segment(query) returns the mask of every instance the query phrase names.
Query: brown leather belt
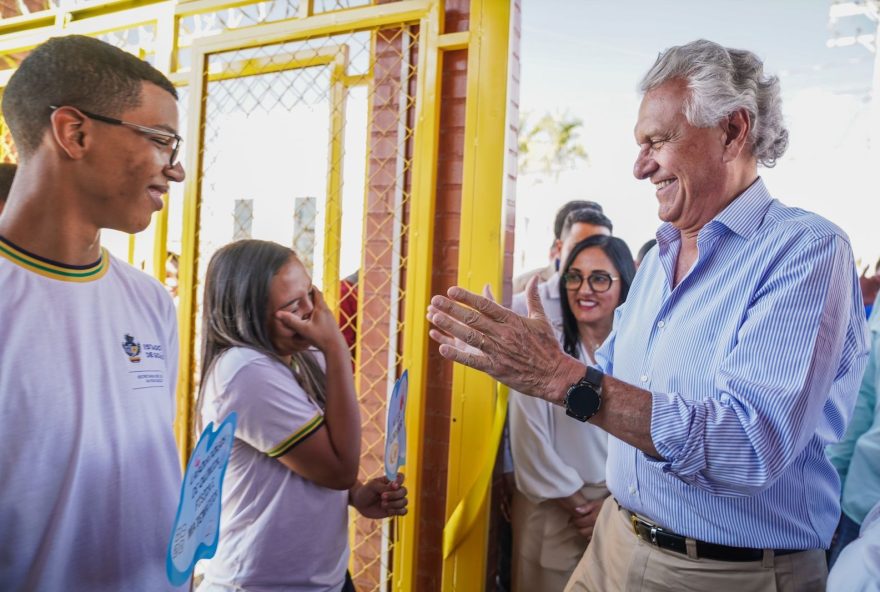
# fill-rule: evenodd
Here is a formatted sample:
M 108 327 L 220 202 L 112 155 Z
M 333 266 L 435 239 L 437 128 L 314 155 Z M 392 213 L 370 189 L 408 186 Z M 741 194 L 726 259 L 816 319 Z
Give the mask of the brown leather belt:
M 687 543 L 688 538 L 669 531 L 652 523 L 629 511 L 622 508 L 629 515 L 633 530 L 637 536 L 648 543 L 660 548 L 688 555 Z M 694 542 L 697 558 L 705 558 L 723 561 L 740 562 L 761 561 L 764 557 L 764 549 L 733 547 L 691 539 Z M 774 556 L 779 556 L 802 552 L 802 550 L 782 549 L 772 550 Z

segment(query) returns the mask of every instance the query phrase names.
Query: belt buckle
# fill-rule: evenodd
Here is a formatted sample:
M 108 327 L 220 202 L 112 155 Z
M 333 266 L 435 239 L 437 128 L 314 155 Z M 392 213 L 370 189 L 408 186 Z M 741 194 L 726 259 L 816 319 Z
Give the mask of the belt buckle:
M 657 538 L 657 533 L 662 531 L 663 529 L 656 526 L 641 519 L 635 514 L 631 513 L 630 517 L 633 530 L 636 535 L 640 538 L 643 538 L 639 530 L 638 525 L 641 524 L 650 529 L 649 531 L 650 537 L 650 543 L 655 546 L 659 546 Z

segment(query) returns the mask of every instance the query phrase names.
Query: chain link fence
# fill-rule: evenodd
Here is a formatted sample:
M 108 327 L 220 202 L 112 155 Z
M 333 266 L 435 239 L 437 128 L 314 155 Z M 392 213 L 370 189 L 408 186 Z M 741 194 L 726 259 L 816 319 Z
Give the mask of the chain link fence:
M 17 162 L 17 152 L 9 129 L 4 119 L 0 116 L 0 162 Z M 0 102 L 2 102 L 2 89 L 0 89 Z
M 362 449 L 361 480 L 382 476 L 387 398 L 401 368 L 403 284 L 407 261 L 405 250 L 409 201 L 417 43 L 418 33 L 403 25 L 386 30 L 357 32 L 216 54 L 209 58 L 208 73 L 223 73 L 207 84 L 199 247 L 199 279 L 203 278 L 209 257 L 243 226 L 235 205 L 249 199 L 250 235 L 290 245 L 311 271 L 315 285 L 336 296 L 339 322 L 352 349 L 362 418 Z M 390 575 L 390 559 L 394 549 L 394 522 L 378 522 L 351 515 L 352 573 L 359 590 L 383 590 Z

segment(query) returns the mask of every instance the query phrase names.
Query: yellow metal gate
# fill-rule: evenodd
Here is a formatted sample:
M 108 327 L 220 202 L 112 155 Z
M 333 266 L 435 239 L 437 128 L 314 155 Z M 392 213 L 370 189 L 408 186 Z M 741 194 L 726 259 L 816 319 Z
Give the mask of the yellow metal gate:
M 421 137 L 415 128 L 423 31 L 431 15 L 429 2 L 403 2 L 301 17 L 294 22 L 267 23 L 196 40 L 190 50 L 189 122 L 199 133 L 190 135 L 187 160 L 194 181 L 186 187 L 181 269 L 183 310 L 191 313 L 180 326 L 193 329 L 182 341 L 191 343 L 198 332 L 199 284 L 213 250 L 236 238 L 257 237 L 293 245 L 303 257 L 331 307 L 339 310 L 341 278 L 349 277 L 357 290 L 356 316 L 340 320 L 356 334 L 355 373 L 362 413 L 363 435 L 362 479 L 382 475 L 386 404 L 392 382 L 402 371 L 408 236 L 414 153 Z M 352 573 L 359 590 L 377 590 L 386 588 L 400 532 L 396 521 L 380 523 L 351 516 Z M 183 391 L 193 391 L 197 385 L 183 384 Z M 193 348 L 183 355 L 196 356 Z

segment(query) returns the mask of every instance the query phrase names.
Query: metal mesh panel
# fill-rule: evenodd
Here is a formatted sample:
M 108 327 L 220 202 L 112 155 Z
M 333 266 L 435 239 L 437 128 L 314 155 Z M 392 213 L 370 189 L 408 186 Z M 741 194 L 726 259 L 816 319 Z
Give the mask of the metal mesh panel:
M 95 36 L 99 39 L 135 55 L 151 64 L 155 66 L 155 62 L 156 26 L 151 23 L 146 25 L 116 30 Z
M 405 26 L 385 30 L 345 34 L 217 54 L 209 58 L 209 72 L 223 73 L 207 84 L 199 246 L 199 282 L 214 251 L 234 238 L 232 219 L 236 200 L 253 199 L 253 237 L 291 245 L 311 269 L 315 284 L 325 290 L 340 286 L 338 318 L 355 355 L 356 376 L 363 426 L 361 480 L 382 475 L 387 397 L 401 370 L 403 292 L 409 203 L 417 35 Z M 394 546 L 394 524 L 352 517 L 352 573 L 359 590 L 384 590 Z M 338 276 L 328 277 L 325 268 L 329 249 L 338 248 Z
M 0 18 L 8 18 L 30 14 L 44 10 L 57 7 L 59 0 L 0 0 Z
M 294 229 L 292 241 L 293 249 L 298 255 L 301 261 L 310 275 L 314 273 L 314 261 L 317 214 L 317 199 L 313 197 L 296 197 L 295 201 L 294 214 Z
M 178 41 L 179 47 L 188 47 L 197 39 L 211 36 L 230 30 L 297 17 L 300 10 L 300 0 L 270 0 L 193 15 L 185 16 L 179 20 L 179 34 Z M 178 57 L 181 68 L 190 68 L 190 56 L 188 51 L 180 51 Z
M 13 142 L 11 133 L 4 119 L 0 114 L 0 162 L 17 162 L 17 153 Z M 0 101 L 2 101 L 3 92 L 1 88 L 0 91 Z
M 185 32 L 190 34 L 193 30 L 201 31 L 203 35 L 244 27 L 296 17 L 300 8 L 300 2 L 296 0 L 272 0 L 264 2 L 259 2 L 248 5 L 229 8 L 186 18 L 181 20 L 181 25 Z
M 407 263 L 405 250 L 409 211 L 413 110 L 415 91 L 416 36 L 406 26 L 378 31 L 375 37 L 371 82 L 372 90 L 368 147 L 366 209 L 364 217 L 364 264 L 358 287 L 362 303 L 358 325 L 358 381 L 363 419 L 362 471 L 371 476 L 381 475 L 383 464 L 386 401 L 395 377 L 402 371 L 400 351 L 404 327 L 402 322 L 405 274 Z M 388 550 L 380 547 L 381 541 L 390 539 L 377 536 L 378 524 L 358 518 L 355 522 L 354 572 L 358 586 L 364 589 L 379 589 L 381 582 L 374 576 L 388 572 L 381 563 L 389 560 Z
M 361 6 L 365 6 L 371 4 L 371 0 L 315 0 L 313 9 L 315 13 L 327 12 Z
M 253 199 L 243 199 L 241 200 L 235 200 L 234 206 L 233 225 L 233 240 L 240 240 L 252 238 L 253 219 Z
M 0 75 L 5 74 L 10 71 L 16 69 L 19 65 L 29 54 L 31 50 L 24 50 L 20 51 L 11 51 L 0 54 Z

